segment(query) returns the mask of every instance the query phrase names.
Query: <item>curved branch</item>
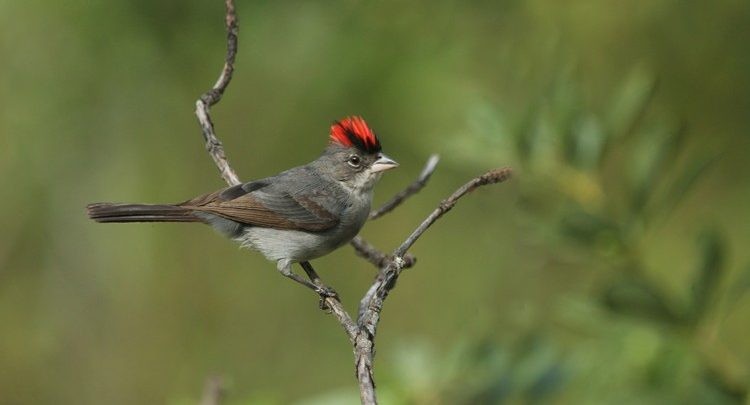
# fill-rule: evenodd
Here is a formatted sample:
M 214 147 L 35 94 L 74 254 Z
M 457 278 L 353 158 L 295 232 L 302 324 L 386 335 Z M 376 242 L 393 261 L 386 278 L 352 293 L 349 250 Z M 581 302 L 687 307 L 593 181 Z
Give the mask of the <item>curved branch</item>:
M 439 161 L 439 155 L 433 154 L 429 158 L 419 176 L 403 190 L 397 194 L 379 208 L 370 213 L 369 218 L 371 220 L 379 218 L 393 210 L 401 204 L 407 199 L 421 190 L 427 183 L 435 169 Z M 392 258 L 379 250 L 357 235 L 350 243 L 355 250 L 356 254 L 373 264 L 377 268 L 382 270 L 387 264 L 387 260 Z M 416 262 L 416 258 L 411 255 L 405 255 L 404 258 L 408 264 L 404 267 L 412 267 Z
M 214 126 L 209 113 L 209 108 L 219 102 L 231 80 L 234 70 L 234 64 L 237 51 L 238 33 L 238 24 L 235 9 L 234 0 L 225 0 L 227 36 L 227 49 L 223 69 L 216 83 L 196 101 L 196 108 L 195 113 L 201 126 L 204 138 L 206 142 L 206 148 L 220 172 L 223 179 L 231 186 L 240 184 L 239 177 L 229 164 L 221 142 L 215 135 Z
M 393 257 L 378 276 L 361 301 L 359 308 L 358 325 L 361 331 L 355 343 L 355 355 L 362 402 L 364 404 L 376 403 L 374 392 L 374 383 L 372 379 L 372 365 L 374 354 L 374 341 L 383 305 L 389 293 L 393 289 L 398 278 L 406 263 L 403 257 L 407 251 L 426 230 L 442 216 L 453 208 L 460 198 L 477 188 L 486 185 L 502 182 L 510 178 L 512 171 L 509 167 L 490 171 L 466 183 L 440 204 L 412 233 L 393 253 Z M 359 339 L 360 335 L 365 338 Z
M 479 187 L 502 182 L 510 178 L 512 174 L 512 169 L 508 167 L 504 168 L 494 169 L 480 176 L 473 179 L 458 189 L 449 197 L 441 203 L 393 253 L 394 256 L 401 258 L 406 252 L 427 229 L 438 219 L 453 208 L 460 198 Z
M 358 236 L 351 240 L 350 243 L 354 248 L 356 254 L 371 263 L 379 269 L 384 268 L 393 257 L 380 251 L 371 244 L 362 238 Z M 404 268 L 413 267 L 416 263 L 416 257 L 408 253 L 403 256 L 405 263 Z
M 422 189 L 425 185 L 436 168 L 439 161 L 439 155 L 433 153 L 429 158 L 418 178 L 412 183 L 379 208 L 370 213 L 369 219 L 376 219 L 381 217 L 396 208 L 408 198 Z
M 356 376 L 359 384 L 361 403 L 366 404 L 377 404 L 373 374 L 374 340 L 384 302 L 403 269 L 413 266 L 416 260 L 406 252 L 426 230 L 445 213 L 452 209 L 460 198 L 480 186 L 501 182 L 509 178 L 511 174 L 511 168 L 493 170 L 468 182 L 440 204 L 411 234 L 392 254 L 388 255 L 381 252 L 358 236 L 350 242 L 358 254 L 375 265 L 380 269 L 373 283 L 360 301 L 358 316 L 356 323 L 337 298 L 327 296 L 320 306 L 332 314 L 343 328 L 354 348 Z M 237 37 L 238 29 L 234 0 L 225 0 L 227 36 L 227 50 L 224 66 L 216 84 L 196 101 L 196 115 L 201 126 L 207 149 L 223 178 L 230 186 L 240 184 L 239 178 L 228 162 L 222 144 L 216 136 L 209 112 L 210 107 L 219 102 L 231 80 L 237 51 Z M 391 211 L 424 187 L 435 169 L 439 159 L 436 154 L 429 158 L 417 179 L 381 207 L 370 214 L 370 219 L 376 219 Z M 219 380 L 209 381 L 204 403 L 215 403 L 221 400 L 223 388 Z

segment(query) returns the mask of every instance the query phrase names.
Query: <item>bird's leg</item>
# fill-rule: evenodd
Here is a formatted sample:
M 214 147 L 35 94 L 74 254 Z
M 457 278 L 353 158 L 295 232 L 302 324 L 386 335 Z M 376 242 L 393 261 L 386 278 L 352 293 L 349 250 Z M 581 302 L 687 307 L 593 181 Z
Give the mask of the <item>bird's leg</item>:
M 322 281 L 312 266 L 309 261 L 299 262 L 300 265 L 306 273 L 309 278 L 315 285 L 321 286 L 325 285 L 322 282 Z
M 315 277 L 311 276 L 309 277 L 315 281 L 312 282 L 307 280 L 293 272 L 291 268 L 292 261 L 287 260 L 279 260 L 277 263 L 277 268 L 281 274 L 293 280 L 298 283 L 311 289 L 321 296 L 321 303 L 323 303 L 324 299 L 330 297 L 334 298 L 338 300 L 338 295 L 332 288 L 325 286 L 309 264 L 306 262 Z M 311 274 L 303 264 L 303 268 L 309 275 Z
M 299 262 L 300 265 L 306 273 L 312 283 L 325 291 L 325 294 L 321 294 L 321 298 L 320 305 L 321 309 L 325 310 L 329 309 L 325 302 L 325 298 L 330 297 L 334 298 L 340 301 L 338 294 L 334 289 L 325 285 L 312 266 L 309 261 Z

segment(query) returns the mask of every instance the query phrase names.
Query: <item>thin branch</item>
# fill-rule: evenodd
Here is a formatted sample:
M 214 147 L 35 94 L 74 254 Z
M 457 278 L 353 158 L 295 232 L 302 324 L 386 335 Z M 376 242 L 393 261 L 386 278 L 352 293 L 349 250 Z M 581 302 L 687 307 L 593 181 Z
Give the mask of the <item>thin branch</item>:
M 406 200 L 406 199 L 420 191 L 427 183 L 435 169 L 439 161 L 439 155 L 433 154 L 429 158 L 419 176 L 403 190 L 397 194 L 379 208 L 370 213 L 369 219 L 375 219 L 379 218 L 393 210 Z M 381 270 L 385 267 L 390 256 L 380 251 L 357 235 L 350 243 L 355 250 L 356 254 L 368 261 Z M 405 268 L 412 267 L 416 262 L 416 258 L 410 254 L 403 257 L 406 262 Z
M 512 169 L 508 167 L 491 170 L 478 177 L 473 179 L 458 189 L 447 199 L 442 202 L 399 247 L 394 251 L 393 255 L 397 257 L 402 257 L 406 252 L 427 229 L 438 219 L 443 215 L 452 209 L 460 198 L 477 188 L 481 186 L 503 182 L 511 177 L 512 173 Z
M 452 209 L 460 198 L 477 188 L 485 185 L 499 183 L 510 178 L 512 171 L 509 167 L 493 170 L 473 179 L 458 189 L 438 206 L 412 233 L 393 253 L 393 259 L 389 261 L 385 269 L 379 274 L 360 303 L 358 321 L 358 325 L 361 330 L 355 345 L 355 354 L 362 404 L 376 404 L 374 385 L 372 378 L 372 365 L 374 354 L 374 341 L 383 305 L 405 265 L 403 257 L 407 251 L 426 230 L 443 215 Z M 363 336 L 367 338 L 359 339 Z
M 412 233 L 393 253 L 393 258 L 378 276 L 360 303 L 360 315 L 358 319 L 358 326 L 367 328 L 374 336 L 379 315 L 383 302 L 393 287 L 401 271 L 407 266 L 403 257 L 407 251 L 428 228 L 441 217 L 455 206 L 459 199 L 480 186 L 502 182 L 511 177 L 512 169 L 506 168 L 492 170 L 468 182 L 458 189 L 438 206 Z
M 382 270 L 377 277 L 360 302 L 358 314 L 358 323 L 361 327 L 365 318 L 367 309 L 371 307 L 376 294 L 381 294 L 383 299 L 395 285 L 396 278 L 402 270 L 413 266 L 416 259 L 407 251 L 426 230 L 443 215 L 452 209 L 459 199 L 478 187 L 505 181 L 512 175 L 512 168 L 501 168 L 492 170 L 468 182 L 458 189 L 447 199 L 442 202 L 412 233 L 391 255 L 385 255 L 379 252 L 366 242 L 362 240 L 352 242 L 358 253 L 366 254 L 365 258 L 372 262 L 377 263 Z M 374 335 L 374 328 L 371 329 Z M 388 286 L 387 290 L 383 289 Z
M 357 235 L 350 243 L 355 250 L 355 253 L 369 262 L 379 269 L 384 268 L 393 257 L 380 251 L 371 244 Z M 405 262 L 404 268 L 413 267 L 416 263 L 416 257 L 410 254 L 406 254 L 403 258 Z
M 426 230 L 443 215 L 452 209 L 460 198 L 478 187 L 504 181 L 510 177 L 512 171 L 508 168 L 491 171 L 466 183 L 438 206 L 391 255 L 386 255 L 359 237 L 354 238 L 351 243 L 357 253 L 380 269 L 374 281 L 360 302 L 358 317 L 356 323 L 351 317 L 337 298 L 327 296 L 321 306 L 328 310 L 336 319 L 346 332 L 354 348 L 356 375 L 359 384 L 361 403 L 366 404 L 377 404 L 373 374 L 374 345 L 375 335 L 385 299 L 393 288 L 402 270 L 415 265 L 415 258 L 406 252 Z M 237 48 L 237 35 L 238 29 L 234 0 L 225 0 L 226 10 L 227 42 L 227 51 L 224 66 L 216 84 L 196 101 L 196 115 L 200 123 L 206 143 L 206 148 L 213 159 L 223 178 L 230 186 L 240 183 L 239 178 L 229 164 L 221 143 L 215 135 L 214 128 L 208 109 L 219 101 L 231 80 Z M 428 161 L 418 178 L 405 189 L 379 208 L 371 213 L 370 218 L 376 219 L 391 211 L 424 187 L 435 169 L 439 159 L 434 154 Z M 202 403 L 206 405 L 219 404 L 223 395 L 223 382 L 219 379 L 212 379 L 207 384 Z
M 195 113 L 201 126 L 204 138 L 206 142 L 206 148 L 220 172 L 223 179 L 231 186 L 240 184 L 239 178 L 228 162 L 222 144 L 215 135 L 214 126 L 209 113 L 209 108 L 219 102 L 231 80 L 234 69 L 234 64 L 237 51 L 238 33 L 238 24 L 235 9 L 234 0 L 225 0 L 227 36 L 227 48 L 224 66 L 218 79 L 212 88 L 200 96 L 196 103 Z
M 216 136 L 209 112 L 209 108 L 219 102 L 231 80 L 234 69 L 234 63 L 237 51 L 238 31 L 238 26 L 235 7 L 233 0 L 225 0 L 226 12 L 227 42 L 227 49 L 224 66 L 220 75 L 213 87 L 202 95 L 196 103 L 196 114 L 201 125 L 206 143 L 206 148 L 227 184 L 231 186 L 240 184 L 239 178 L 228 162 L 222 144 Z M 326 301 L 326 307 L 337 319 L 353 342 L 357 332 L 356 324 L 345 310 L 339 300 L 329 297 Z
M 359 334 L 359 328 L 345 309 L 339 299 L 332 297 L 325 297 L 325 304 L 327 309 L 337 320 L 347 334 L 351 343 L 354 345 L 358 334 Z
M 350 241 L 350 245 L 354 248 L 356 254 L 369 262 L 378 268 L 382 268 L 388 259 L 388 256 L 360 237 L 358 235 Z
M 387 268 L 387 264 L 377 275 L 374 281 L 360 301 L 358 308 L 358 316 L 357 314 L 358 326 L 360 326 L 361 319 L 364 319 L 365 314 L 373 298 L 377 292 L 380 285 L 386 273 L 383 271 Z
M 436 167 L 439 161 L 439 156 L 436 154 L 432 154 L 429 158 L 418 178 L 403 190 L 397 194 L 379 208 L 370 213 L 370 220 L 379 218 L 396 208 L 408 198 L 422 189 L 426 184 Z
M 196 101 L 196 108 L 195 113 L 199 121 L 206 144 L 206 148 L 220 172 L 222 177 L 230 186 L 240 184 L 240 180 L 228 162 L 221 141 L 215 136 L 214 127 L 209 112 L 209 108 L 219 102 L 231 80 L 234 69 L 234 63 L 237 51 L 238 29 L 234 0 L 225 0 L 226 15 L 225 19 L 227 30 L 227 49 L 223 69 L 216 83 Z M 206 380 L 201 405 L 220 405 L 225 395 L 225 385 L 223 379 L 219 377 L 212 377 Z

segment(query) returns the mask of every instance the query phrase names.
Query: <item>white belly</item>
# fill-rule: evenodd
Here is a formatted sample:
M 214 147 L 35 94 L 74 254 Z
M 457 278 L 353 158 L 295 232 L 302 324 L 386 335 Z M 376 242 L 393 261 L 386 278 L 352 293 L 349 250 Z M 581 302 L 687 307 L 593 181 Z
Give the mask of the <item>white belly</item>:
M 276 261 L 283 259 L 289 259 L 295 262 L 306 261 L 323 256 L 341 245 L 332 243 L 331 238 L 323 234 L 309 233 L 291 230 L 280 230 L 267 228 L 249 227 L 236 239 L 244 247 L 251 248 L 260 252 L 269 260 Z
M 288 259 L 294 262 L 308 261 L 325 255 L 350 241 L 359 231 L 366 220 L 369 213 L 369 205 L 361 212 L 351 216 L 344 216 L 338 226 L 325 232 L 313 233 L 291 230 L 284 230 L 256 227 L 248 227 L 235 239 L 244 247 L 248 247 L 260 252 L 268 259 L 274 261 Z

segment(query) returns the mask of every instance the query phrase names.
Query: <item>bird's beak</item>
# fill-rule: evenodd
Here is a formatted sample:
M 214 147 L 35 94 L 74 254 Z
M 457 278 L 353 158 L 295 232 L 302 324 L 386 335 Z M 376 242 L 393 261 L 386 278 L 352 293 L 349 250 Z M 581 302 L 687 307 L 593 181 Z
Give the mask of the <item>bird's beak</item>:
M 393 160 L 386 156 L 381 154 L 377 160 L 372 164 L 371 171 L 374 172 L 379 172 L 387 170 L 393 168 L 397 167 L 399 164 Z

